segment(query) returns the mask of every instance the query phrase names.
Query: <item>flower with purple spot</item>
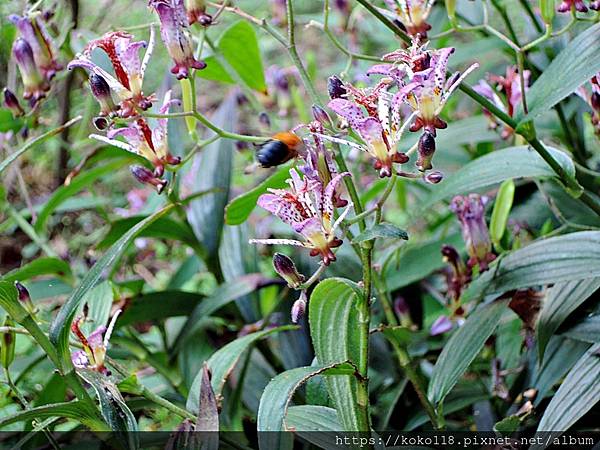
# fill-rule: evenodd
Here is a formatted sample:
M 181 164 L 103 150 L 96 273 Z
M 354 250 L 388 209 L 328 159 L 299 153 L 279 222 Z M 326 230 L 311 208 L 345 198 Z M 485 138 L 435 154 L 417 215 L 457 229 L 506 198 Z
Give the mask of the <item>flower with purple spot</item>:
M 305 175 L 303 178 L 296 169 L 290 169 L 289 189 L 269 189 L 269 193 L 261 195 L 258 201 L 258 205 L 278 217 L 304 238 L 303 241 L 288 239 L 251 239 L 249 243 L 274 245 L 278 244 L 298 246 L 310 249 L 310 256 L 320 256 L 324 264 L 328 265 L 337 259 L 331 249 L 341 246 L 342 242 L 334 233 L 350 210 L 351 204 L 334 220 L 335 205 L 334 200 L 338 188 L 343 177 L 351 175 L 347 173 L 337 174 L 326 184 L 318 178 Z
M 108 327 L 101 325 L 86 337 L 80 328 L 84 318 L 77 318 L 71 325 L 71 329 L 82 345 L 83 350 L 78 350 L 71 353 L 71 361 L 76 368 L 96 371 L 106 375 L 110 375 L 110 371 L 106 368 L 105 363 L 106 352 L 108 348 L 110 338 L 112 334 L 116 321 L 121 310 L 117 310 L 111 319 Z
M 189 25 L 183 0 L 150 0 L 149 5 L 157 12 L 161 24 L 160 29 L 162 39 L 170 56 L 173 60 L 175 64 L 171 69 L 171 73 L 175 74 L 178 79 L 188 78 L 191 69 L 204 69 L 207 63 L 195 59 L 191 39 L 188 33 L 187 29 Z
M 426 38 L 427 33 L 432 27 L 426 22 L 429 16 L 435 0 L 385 0 L 387 7 L 396 15 L 396 19 L 402 23 L 406 29 L 407 33 L 413 36 L 419 35 Z

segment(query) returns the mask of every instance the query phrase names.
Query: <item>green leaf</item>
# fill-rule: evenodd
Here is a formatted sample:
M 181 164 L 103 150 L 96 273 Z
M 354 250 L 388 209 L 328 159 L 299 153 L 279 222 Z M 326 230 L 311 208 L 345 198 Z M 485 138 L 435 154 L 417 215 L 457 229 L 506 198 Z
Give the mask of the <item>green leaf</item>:
M 337 411 L 333 408 L 322 406 L 306 405 L 288 407 L 285 422 L 287 428 L 295 430 L 298 435 L 307 439 L 312 433 L 303 434 L 302 432 L 312 432 L 323 431 L 338 432 L 342 429 L 338 417 Z M 319 441 L 315 442 L 311 440 L 312 443 L 323 448 Z
M 428 390 L 428 396 L 433 405 L 439 405 L 465 372 L 496 328 L 504 311 L 506 310 L 507 300 L 500 300 L 481 306 L 471 313 L 464 324 L 456 330 L 444 347 L 433 370 Z
M 4 133 L 8 131 L 18 132 L 24 125 L 24 121 L 20 118 L 13 118 L 13 115 L 10 109 L 4 108 L 0 108 L 0 132 Z
M 361 319 L 358 306 L 362 300 L 362 294 L 356 284 L 348 280 L 339 278 L 331 278 L 320 282 L 311 294 L 309 313 L 310 331 L 317 360 L 322 367 L 344 361 L 348 361 L 356 366 L 361 368 L 361 357 L 360 346 L 361 342 L 360 329 Z M 358 406 L 358 382 L 354 376 L 340 376 L 326 379 L 329 395 L 337 411 L 344 430 L 362 430 L 364 426 Z
M 600 304 L 599 306 L 595 311 L 588 315 L 581 321 L 577 324 L 571 327 L 563 333 L 564 336 L 584 342 L 592 343 L 596 343 L 600 342 Z
M 258 198 L 270 188 L 278 189 L 286 186 L 286 181 L 289 177 L 290 166 L 286 166 L 279 169 L 255 187 L 233 199 L 227 206 L 225 212 L 227 225 L 237 225 L 246 221 L 254 209 L 257 205 Z
M 283 432 L 291 430 L 285 425 L 285 418 L 287 414 L 287 409 L 294 393 L 299 387 L 309 379 L 320 374 L 344 374 L 352 377 L 356 369 L 348 363 L 339 363 L 320 367 L 311 366 L 295 368 L 282 373 L 273 378 L 264 391 L 260 403 L 257 421 L 257 429 L 259 433 L 259 449 L 291 449 L 293 445 L 293 434 Z
M 233 24 L 225 30 L 218 43 L 218 47 L 225 59 L 238 74 L 243 81 L 251 88 L 257 91 L 265 93 L 267 89 L 264 74 L 262 61 L 256 33 L 253 27 L 245 21 L 241 20 Z
M 100 326 L 104 326 L 108 323 L 113 300 L 113 292 L 111 283 L 106 281 L 97 285 L 87 292 L 81 303 L 82 305 L 87 305 L 88 313 L 83 327 L 84 333 L 88 335 Z
M 501 185 L 495 200 L 490 223 L 490 234 L 492 241 L 497 248 L 504 234 L 514 199 L 515 185 L 513 180 L 509 179 L 504 181 Z
M 595 344 L 582 356 L 571 370 L 550 402 L 543 415 L 537 431 L 565 431 L 570 427 L 596 404 L 600 399 L 600 344 Z
M 548 290 L 546 297 L 539 314 L 536 326 L 536 332 L 538 355 L 539 360 L 543 360 L 544 351 L 550 338 L 567 317 L 580 305 L 596 291 L 600 288 L 600 277 L 574 281 L 558 283 Z
M 71 402 L 57 403 L 35 407 L 7 416 L 0 418 L 0 429 L 8 425 L 24 421 L 30 421 L 36 419 L 41 419 L 51 417 L 63 417 L 73 419 L 79 421 L 92 430 L 101 431 L 108 431 L 106 425 L 99 421 L 93 411 L 90 411 L 88 405 L 80 401 L 73 401 Z
M 188 225 L 168 217 L 162 217 L 146 228 L 139 236 L 163 239 L 177 240 L 182 242 L 191 247 L 197 246 L 198 243 L 192 230 Z M 145 216 L 135 216 L 118 220 L 111 223 L 111 227 L 109 231 L 103 239 L 97 246 L 100 250 L 108 247 L 118 240 L 125 232 L 145 218 Z
M 376 238 L 387 238 L 408 240 L 408 235 L 406 231 L 402 230 L 394 225 L 389 223 L 385 223 L 376 224 L 371 227 L 358 235 L 351 241 L 354 243 L 359 243 L 370 240 Z
M 485 295 L 498 294 L 509 290 L 588 278 L 600 277 L 600 231 L 582 231 L 536 241 L 523 248 L 507 253 L 495 261 L 486 272 L 473 281 L 462 295 L 461 300 L 465 302 L 482 299 Z
M 454 234 L 442 239 L 425 242 L 410 242 L 405 246 L 401 247 L 396 253 L 391 255 L 384 265 L 384 272 L 387 286 L 390 292 L 420 280 L 427 276 L 431 273 L 442 268 L 445 264 L 442 258 L 441 249 L 443 244 L 449 244 L 460 250 L 465 247 L 462 238 L 459 234 Z
M 600 24 L 595 24 L 576 36 L 552 61 L 530 88 L 527 94 L 528 114 L 524 115 L 522 109 L 518 110 L 515 118 L 519 124 L 532 120 L 541 114 L 547 111 L 590 79 L 600 71 L 600 54 L 597 50 L 597 44 L 600 39 Z
M 188 318 L 174 342 L 170 351 L 171 355 L 177 355 L 185 342 L 193 335 L 202 319 L 207 317 L 234 300 L 255 291 L 259 286 L 264 284 L 268 280 L 259 274 L 251 274 L 239 278 L 232 282 L 221 284 L 210 297 L 206 298 L 200 303 L 196 304 L 191 313 L 187 312 Z
M 516 146 L 493 152 L 474 160 L 455 173 L 451 175 L 440 183 L 431 187 L 431 194 L 424 199 L 421 211 L 428 209 L 437 202 L 451 197 L 455 195 L 473 192 L 492 186 L 505 180 L 526 177 L 536 178 L 541 177 L 549 178 L 557 176 L 549 165 L 534 151 L 525 146 Z M 569 156 L 565 153 L 550 147 L 546 147 L 568 174 L 574 176 L 575 172 L 573 163 Z
M 73 279 L 70 267 L 66 262 L 60 259 L 52 257 L 43 257 L 34 260 L 17 269 L 11 271 L 2 276 L 2 281 L 9 281 L 11 282 L 18 281 L 22 282 L 41 275 L 57 275 L 62 278 L 69 280 Z
M 61 186 L 52 195 L 46 202 L 43 208 L 38 215 L 33 228 L 40 234 L 44 231 L 46 223 L 52 214 L 62 203 L 71 198 L 84 189 L 90 186 L 100 178 L 107 175 L 112 174 L 116 171 L 126 166 L 126 159 L 121 158 L 105 165 L 88 170 L 83 172 L 72 180 L 70 184 Z
M 208 66 L 204 69 L 200 70 L 196 70 L 195 73 L 199 78 L 220 82 L 228 84 L 235 84 L 235 80 L 232 79 L 225 69 L 214 55 L 210 55 L 202 59 Z
M 60 356 L 62 359 L 63 369 L 71 367 L 71 363 L 68 340 L 71 323 L 77 310 L 88 291 L 93 288 L 106 272 L 110 270 L 136 236 L 145 228 L 161 217 L 170 212 L 174 205 L 169 205 L 150 216 L 127 231 L 94 265 L 87 273 L 79 286 L 73 293 L 59 311 L 51 325 L 49 334 L 51 340 L 57 348 Z
M 200 294 L 190 292 L 173 290 L 166 291 L 147 293 L 137 296 L 131 299 L 127 307 L 117 321 L 116 327 L 120 327 L 143 322 L 158 320 L 163 320 L 170 317 L 185 316 L 189 315 L 206 297 Z
M 521 423 L 521 419 L 516 415 L 512 415 L 505 418 L 498 422 L 494 426 L 494 431 L 499 433 L 503 435 L 507 435 L 508 436 L 519 429 Z
M 211 373 L 211 384 L 216 397 L 220 398 L 227 379 L 242 355 L 254 342 L 271 334 L 294 329 L 298 327 L 288 325 L 252 333 L 237 339 L 227 344 L 212 355 L 207 362 L 209 368 Z M 186 407 L 189 410 L 197 414 L 199 406 L 199 397 L 201 382 L 201 372 L 194 380 L 190 389 L 187 400 Z
M 193 191 L 219 190 L 191 201 L 187 213 L 189 222 L 197 238 L 206 250 L 208 259 L 207 263 L 214 272 L 217 266 L 218 251 L 224 220 L 224 211 L 229 195 L 230 184 L 234 151 L 234 141 L 227 139 L 219 139 L 204 148 L 194 161 L 193 169 L 190 173 L 194 180 Z M 234 131 L 238 125 L 238 112 L 236 96 L 230 93 L 213 115 L 213 123 L 222 129 L 229 131 Z M 208 136 L 214 136 L 213 131 Z

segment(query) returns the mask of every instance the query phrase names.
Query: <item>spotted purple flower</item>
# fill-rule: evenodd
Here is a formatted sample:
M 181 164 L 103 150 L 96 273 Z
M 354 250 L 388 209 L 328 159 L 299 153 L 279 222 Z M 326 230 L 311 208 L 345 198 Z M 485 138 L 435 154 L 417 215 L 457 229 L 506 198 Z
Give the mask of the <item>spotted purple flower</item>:
M 432 27 L 426 22 L 435 0 L 384 0 L 389 9 L 395 13 L 397 19 L 404 25 L 408 34 L 415 36 L 418 34 L 425 38 L 427 32 Z
M 325 185 L 320 179 L 307 176 L 302 177 L 296 169 L 290 169 L 289 189 L 269 189 L 269 193 L 261 195 L 258 201 L 258 205 L 278 217 L 285 223 L 289 225 L 304 238 L 304 241 L 288 239 L 251 239 L 249 243 L 274 245 L 278 244 L 300 246 L 310 249 L 310 256 L 321 256 L 324 265 L 328 265 L 337 259 L 331 249 L 342 245 L 342 240 L 335 236 L 335 232 L 341 222 L 348 215 L 350 204 L 334 222 L 334 200 L 336 192 L 343 177 L 351 175 L 347 173 L 338 174 Z
M 384 80 L 371 90 L 359 90 L 346 83 L 349 93 L 348 97 L 352 99 L 338 98 L 331 100 L 328 105 L 336 114 L 348 122 L 350 126 L 359 136 L 365 144 L 359 144 L 346 140 L 325 136 L 321 136 L 326 139 L 366 151 L 375 159 L 374 168 L 378 170 L 380 177 L 391 176 L 393 169 L 393 163 L 404 163 L 408 161 L 408 156 L 404 153 L 398 151 L 397 146 L 406 128 L 410 123 L 412 116 L 402 124 L 401 108 L 405 97 L 404 93 L 391 94 L 385 89 L 389 84 L 389 80 Z
M 469 257 L 468 264 L 469 267 L 479 266 L 480 270 L 486 270 L 489 263 L 495 259 L 492 249 L 489 231 L 485 219 L 485 199 L 477 194 L 470 194 L 467 196 L 457 196 L 453 198 L 450 206 L 451 210 L 457 214 L 461 227 L 463 239 L 465 243 Z
M 155 166 L 154 174 L 157 178 L 163 176 L 165 165 L 175 165 L 180 163 L 180 158 L 170 154 L 168 146 L 167 133 L 167 123 L 168 119 L 162 118 L 157 121 L 158 125 L 152 130 L 147 122 L 144 118 L 139 118 L 126 127 L 120 128 L 116 128 L 109 130 L 106 136 L 93 134 L 89 137 L 123 149 L 141 156 L 145 158 Z M 179 103 L 179 100 L 171 99 L 171 93 L 169 90 L 165 95 L 163 104 L 159 111 L 160 114 L 167 114 L 171 105 Z M 119 136 L 124 137 L 124 142 L 115 138 Z
M 106 34 L 101 38 L 90 42 L 81 54 L 68 64 L 68 68 L 81 67 L 103 78 L 117 96 L 119 100 L 119 116 L 124 117 L 129 117 L 137 114 L 136 108 L 146 110 L 152 106 L 152 96 L 144 96 L 142 86 L 146 67 L 152 53 L 154 45 L 154 31 L 152 27 L 150 41 L 142 62 L 139 57 L 139 50 L 146 47 L 146 43 L 142 41 L 132 41 L 132 36 L 128 33 L 120 31 L 110 32 Z M 106 53 L 112 64 L 116 76 L 112 75 L 93 62 L 91 58 L 91 52 L 96 48 L 100 48 Z
M 515 66 L 509 66 L 506 71 L 506 76 L 489 75 L 488 79 L 495 87 L 494 89 L 486 80 L 480 80 L 479 84 L 473 88 L 475 91 L 487 98 L 497 107 L 506 112 L 509 116 L 513 117 L 518 106 L 522 99 L 522 92 L 520 76 Z M 515 131 L 506 125 L 501 135 L 505 140 Z M 526 70 L 523 73 L 525 84 L 525 90 L 527 93 L 530 76 L 530 71 Z M 492 124 L 492 128 L 496 128 L 498 125 L 493 116 L 488 111 L 484 111 L 489 118 Z M 502 100 L 498 94 L 500 92 L 504 94 L 506 100 Z
M 40 19 L 41 13 L 37 12 L 22 17 L 17 15 L 9 15 L 9 20 L 17 26 L 20 35 L 31 47 L 36 66 L 46 81 L 50 81 L 55 76 L 56 72 L 64 68 L 56 59 L 52 41 L 43 23 Z
M 13 44 L 12 50 L 13 56 L 19 69 L 24 87 L 23 98 L 29 101 L 32 106 L 38 101 L 46 96 L 46 92 L 50 89 L 50 86 L 40 73 L 34 59 L 33 51 L 29 43 L 24 38 L 17 38 Z
M 195 60 L 191 39 L 187 31 L 188 21 L 184 7 L 183 0 L 150 0 L 149 4 L 158 14 L 161 25 L 161 37 L 165 45 L 170 56 L 176 64 L 171 68 L 171 72 L 176 75 L 177 79 L 187 78 L 191 69 L 204 69 L 207 65 L 202 61 Z
M 86 337 L 80 327 L 84 318 L 79 318 L 74 321 L 71 326 L 72 331 L 83 346 L 83 350 L 78 350 L 71 353 L 71 361 L 76 368 L 80 368 L 92 370 L 108 375 L 110 374 L 105 365 L 105 358 L 109 343 L 117 318 L 121 311 L 117 310 L 113 316 L 108 326 L 100 326 Z
M 568 13 L 574 8 L 576 11 L 584 13 L 588 11 L 588 8 L 582 0 L 564 0 L 557 6 L 557 11 L 561 13 Z M 598 10 L 598 6 L 596 2 L 592 2 L 589 6 L 593 9 Z

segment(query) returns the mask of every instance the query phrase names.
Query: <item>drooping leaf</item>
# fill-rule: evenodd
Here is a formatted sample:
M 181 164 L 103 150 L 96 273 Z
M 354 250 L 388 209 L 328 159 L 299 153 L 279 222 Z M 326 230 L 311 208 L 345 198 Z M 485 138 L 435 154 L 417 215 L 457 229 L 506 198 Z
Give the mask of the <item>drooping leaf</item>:
M 98 180 L 101 177 L 112 174 L 116 171 L 126 166 L 128 160 L 124 158 L 120 158 L 103 165 L 83 172 L 72 180 L 70 184 L 62 186 L 56 190 L 46 202 L 43 208 L 38 215 L 34 227 L 39 234 L 44 231 L 47 221 L 58 206 Z
M 284 432 L 289 430 L 285 422 L 288 406 L 295 391 L 310 378 L 320 374 L 328 374 L 352 376 L 356 369 L 348 363 L 339 363 L 326 366 L 310 366 L 291 369 L 276 376 L 267 386 L 262 395 L 258 413 L 257 428 L 259 435 L 259 448 L 264 449 L 292 449 L 293 435 Z
M 595 344 L 587 350 L 571 370 L 552 399 L 545 411 L 538 426 L 538 431 L 565 431 L 594 406 L 600 399 L 600 344 Z
M 408 240 L 408 235 L 405 231 L 400 229 L 394 225 L 386 222 L 374 225 L 355 237 L 352 242 L 355 243 L 359 243 L 370 240 L 376 238 L 386 238 Z
M 242 20 L 233 24 L 225 30 L 218 43 L 218 48 L 223 56 L 240 77 L 250 88 L 260 92 L 266 92 L 266 85 L 262 61 L 256 33 L 254 29 L 248 22 Z
M 258 198 L 264 193 L 266 193 L 268 188 L 282 188 L 286 185 L 285 181 L 289 176 L 289 166 L 279 168 L 279 169 L 255 187 L 233 199 L 226 207 L 226 222 L 230 225 L 238 225 L 246 221 L 256 206 Z
M 195 74 L 199 77 L 208 80 L 216 81 L 228 84 L 235 84 L 235 80 L 232 79 L 225 69 L 214 55 L 210 55 L 203 58 L 204 62 L 208 65 L 205 69 L 195 71 Z
M 116 327 L 120 327 L 136 323 L 141 323 L 156 320 L 163 320 L 170 317 L 185 316 L 189 315 L 196 307 L 204 301 L 206 297 L 200 294 L 183 291 L 168 290 L 168 291 L 153 292 L 139 295 L 131 299 L 123 312 L 117 321 Z
M 600 55 L 597 50 L 597 44 L 600 38 L 600 24 L 595 24 L 576 36 L 553 60 L 527 92 L 528 115 L 524 115 L 521 107 L 517 112 L 516 119 L 520 124 L 533 119 L 547 111 L 564 98 L 573 92 L 600 71 Z M 564 68 L 571 68 L 569 71 Z
M 282 326 L 275 328 L 269 329 L 253 333 L 239 338 L 226 345 L 213 354 L 207 363 L 211 373 L 211 384 L 216 397 L 220 398 L 224 386 L 229 375 L 237 363 L 244 352 L 255 342 L 271 334 L 297 328 L 294 326 Z M 188 395 L 186 406 L 189 411 L 198 412 L 199 393 L 201 384 L 201 374 L 199 374 L 193 382 Z
M 234 141 L 227 139 L 220 139 L 205 147 L 195 159 L 190 174 L 194 180 L 194 191 L 203 191 L 215 189 L 219 191 L 205 195 L 190 202 L 187 214 L 194 233 L 205 249 L 212 269 L 216 270 L 217 251 L 219 247 L 224 219 L 224 209 L 228 199 L 234 150 Z M 214 124 L 227 131 L 235 131 L 238 124 L 237 120 L 238 112 L 236 96 L 230 94 L 219 107 L 212 118 Z M 208 137 L 215 135 L 212 131 Z
M 428 390 L 428 397 L 434 405 L 440 404 L 458 381 L 483 347 L 486 341 L 492 334 L 496 328 L 504 311 L 506 310 L 507 300 L 498 300 L 491 303 L 481 306 L 471 313 L 464 324 L 456 330 L 444 347 L 434 367 Z
M 534 178 L 552 178 L 556 176 L 552 168 L 533 150 L 526 146 L 516 146 L 493 152 L 474 160 L 446 179 L 431 188 L 432 192 L 423 202 L 421 209 L 423 211 L 429 208 L 436 202 L 450 198 L 455 195 L 473 192 L 492 186 L 505 180 L 527 177 Z M 550 147 L 546 147 L 559 163 L 570 175 L 574 175 L 575 171 L 573 163 L 567 154 Z
M 58 349 L 59 354 L 62 359 L 63 368 L 71 367 L 71 363 L 70 354 L 68 346 L 68 338 L 72 321 L 76 312 L 87 292 L 97 284 L 106 271 L 110 270 L 136 236 L 140 232 L 156 220 L 170 212 L 174 205 L 170 205 L 158 211 L 133 227 L 118 240 L 94 265 L 87 273 L 79 286 L 73 293 L 59 311 L 51 325 L 49 334 L 51 340 Z
M 572 312 L 596 291 L 600 286 L 600 277 L 595 277 L 581 280 L 558 283 L 548 290 L 546 297 L 539 314 L 536 326 L 536 333 L 538 352 L 538 358 L 542 360 L 547 343 L 549 339 L 567 317 Z
M 58 403 L 51 404 L 35 407 L 7 416 L 0 418 L 0 429 L 8 425 L 24 421 L 30 421 L 36 419 L 41 419 L 51 417 L 64 417 L 74 419 L 79 421 L 93 430 L 100 431 L 108 431 L 107 425 L 102 423 L 84 402 L 75 400 L 70 402 Z
M 360 349 L 361 341 L 361 319 L 358 305 L 362 298 L 362 294 L 354 282 L 340 278 L 330 278 L 319 283 L 312 293 L 310 299 L 309 318 L 310 330 L 316 357 L 319 364 L 323 366 L 348 361 L 359 367 L 362 357 Z M 329 395 L 338 413 L 343 429 L 348 430 L 364 430 L 364 424 L 358 406 L 358 382 L 354 376 L 341 376 L 326 378 Z
M 2 280 L 11 282 L 18 281 L 22 282 L 41 275 L 56 275 L 67 280 L 73 279 L 70 267 L 66 262 L 60 259 L 52 257 L 42 257 L 34 260 L 17 269 L 11 271 L 2 276 Z
M 171 354 L 177 354 L 181 347 L 194 332 L 201 320 L 236 299 L 252 292 L 256 290 L 261 285 L 269 281 L 259 274 L 253 274 L 241 277 L 232 282 L 221 285 L 210 297 L 206 298 L 200 303 L 196 304 L 189 315 L 187 320 L 173 344 L 171 350 Z
M 582 231 L 536 241 L 523 248 L 507 253 L 492 264 L 489 269 L 471 283 L 462 296 L 463 302 L 479 299 L 486 295 L 502 293 L 509 290 L 574 280 L 578 280 L 600 276 L 600 231 Z

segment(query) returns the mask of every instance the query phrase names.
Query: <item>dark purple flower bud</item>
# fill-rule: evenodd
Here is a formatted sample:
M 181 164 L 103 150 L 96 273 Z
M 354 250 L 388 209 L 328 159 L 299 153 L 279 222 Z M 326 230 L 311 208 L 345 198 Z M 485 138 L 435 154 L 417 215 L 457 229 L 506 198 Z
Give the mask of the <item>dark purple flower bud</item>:
M 334 75 L 328 78 L 327 86 L 328 90 L 329 97 L 333 100 L 333 99 L 340 98 L 346 95 L 347 91 L 342 80 L 338 77 Z
M 42 77 L 35 62 L 32 49 L 28 42 L 22 38 L 17 38 L 14 43 L 12 48 L 13 54 L 19 68 L 24 86 L 24 91 L 23 98 L 29 100 L 32 105 L 45 96 L 45 92 L 49 90 L 49 86 Z
M 12 111 L 13 116 L 18 117 L 23 115 L 24 111 L 20 105 L 18 100 L 12 91 L 5 87 L 3 91 L 4 97 L 4 103 L 6 107 Z
M 279 253 L 275 253 L 273 257 L 273 266 L 276 272 L 287 282 L 289 287 L 296 289 L 304 282 L 305 278 L 303 275 L 298 272 L 296 267 L 293 261 L 287 256 Z
M 329 116 L 325 110 L 321 107 L 313 104 L 311 110 L 312 108 L 312 113 L 314 118 L 322 125 L 325 127 L 331 126 L 331 120 Z
M 416 166 L 421 172 L 431 169 L 432 167 L 431 161 L 435 152 L 436 146 L 435 139 L 434 135 L 426 131 L 421 136 L 418 143 L 418 159 L 416 163 Z
M 596 92 L 593 92 L 591 96 L 591 105 L 594 110 L 600 112 L 600 93 Z M 600 2 L 600 0 L 599 0 L 599 4 Z
M 410 312 L 408 304 L 404 298 L 405 297 L 399 296 L 395 299 L 394 304 L 394 309 L 395 313 L 399 316 L 407 315 Z
M 189 24 L 191 25 L 197 22 L 201 25 L 206 26 L 201 21 L 202 16 L 207 16 L 210 18 L 211 16 L 205 14 L 206 8 L 206 4 L 205 0 L 185 0 L 185 9 L 187 16 Z M 210 23 L 207 24 L 210 25 Z
M 93 123 L 96 129 L 100 131 L 106 130 L 110 125 L 109 119 L 108 121 L 107 118 L 103 116 L 98 116 L 93 119 Z
M 21 283 L 19 281 L 15 281 L 14 285 L 18 293 L 18 297 L 19 301 L 23 304 L 31 315 L 35 310 L 34 306 L 29 293 L 25 286 Z
M 592 0 L 589 5 L 590 9 L 597 11 L 600 11 L 600 0 Z
M 107 82 L 102 76 L 92 73 L 89 78 L 90 86 L 92 92 L 94 96 L 100 105 L 101 109 L 101 115 L 108 115 L 116 109 L 116 107 L 113 101 L 110 88 Z
M 158 194 L 162 193 L 168 182 L 155 176 L 153 172 L 145 167 L 136 165 L 130 167 L 130 170 L 133 176 L 141 183 L 150 184 L 156 187 Z
M 432 184 L 436 184 L 440 183 L 443 179 L 443 173 L 440 171 L 432 171 L 428 173 L 427 173 L 424 178 L 426 182 Z
M 187 78 L 191 69 L 204 69 L 207 64 L 203 61 L 199 61 L 195 59 L 191 40 L 187 31 L 188 22 L 183 4 L 180 0 L 150 0 L 150 6 L 154 8 L 158 15 L 161 23 L 161 36 L 169 54 L 175 63 L 171 71 L 179 79 Z
M 291 317 L 292 323 L 297 324 L 300 319 L 304 316 L 306 309 L 307 302 L 306 291 L 303 290 L 300 295 L 300 296 L 294 303 L 291 310 Z
M 563 13 L 569 12 L 574 7 L 576 11 L 583 13 L 588 11 L 588 9 L 585 5 L 582 0 L 563 0 L 557 8 L 557 11 Z
M 452 320 L 446 316 L 440 316 L 432 325 L 430 331 L 430 335 L 433 336 L 445 333 L 451 330 L 453 326 Z
M 265 112 L 264 111 L 259 114 L 259 123 L 267 128 L 270 128 L 271 126 L 271 121 L 269 115 Z
M 491 242 L 488 228 L 485 219 L 485 204 L 483 198 L 477 194 L 471 194 L 467 196 L 455 196 L 450 205 L 451 210 L 457 214 L 461 226 L 463 239 L 465 242 L 469 256 L 469 266 L 473 267 L 478 264 L 481 270 L 486 270 L 489 262 L 493 260 L 494 256 L 491 252 Z

